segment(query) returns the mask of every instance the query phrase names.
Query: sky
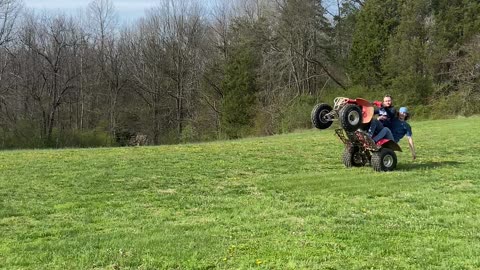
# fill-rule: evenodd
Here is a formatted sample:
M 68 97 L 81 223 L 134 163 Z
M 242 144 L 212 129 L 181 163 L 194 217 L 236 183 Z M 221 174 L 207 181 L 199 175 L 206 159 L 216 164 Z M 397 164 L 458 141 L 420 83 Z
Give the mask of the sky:
M 80 10 L 86 10 L 87 7 L 91 0 L 23 0 L 25 7 L 33 9 L 37 11 L 58 12 L 58 11 L 73 14 Z M 159 2 L 155 0 L 112 0 L 114 7 L 118 14 L 120 21 L 126 22 L 133 21 L 143 16 L 145 10 L 155 6 Z
M 35 11 L 60 12 L 70 14 L 75 14 L 81 10 L 85 11 L 88 5 L 93 0 L 23 0 L 26 8 L 34 9 Z M 128 24 L 145 15 L 145 10 L 159 5 L 159 0 L 110 0 L 112 1 L 119 18 L 119 22 Z M 337 13 L 336 2 L 333 0 L 326 0 L 325 2 L 331 12 Z M 197 0 L 201 3 L 208 5 L 215 1 L 211 0 Z

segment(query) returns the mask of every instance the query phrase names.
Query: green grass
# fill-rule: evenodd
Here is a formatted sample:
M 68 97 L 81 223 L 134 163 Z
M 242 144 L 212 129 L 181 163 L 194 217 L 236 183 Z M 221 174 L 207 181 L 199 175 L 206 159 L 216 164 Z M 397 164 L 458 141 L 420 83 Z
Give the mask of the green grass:
M 174 146 L 70 150 L 14 151 L 0 152 L 0 269 L 241 269 L 255 268 L 268 269 L 480 269 L 480 145 L 478 137 L 479 117 L 437 121 L 411 122 L 419 159 L 411 161 L 406 139 L 401 142 L 404 152 L 398 154 L 398 171 L 387 173 L 374 173 L 370 167 L 345 169 L 340 160 L 343 146 L 331 129 L 322 131 L 312 130 L 286 135 L 226 142 Z

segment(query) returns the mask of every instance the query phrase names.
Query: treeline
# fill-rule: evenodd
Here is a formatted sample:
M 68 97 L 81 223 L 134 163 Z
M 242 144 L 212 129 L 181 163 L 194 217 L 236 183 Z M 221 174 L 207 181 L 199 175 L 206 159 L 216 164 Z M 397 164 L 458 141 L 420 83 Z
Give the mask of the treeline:
M 115 14 L 115 8 L 110 0 L 93 0 L 83 14 L 75 15 L 37 13 L 24 9 L 14 0 L 0 0 L 0 105 L 0 148 L 85 147 L 123 145 L 143 143 L 146 135 L 148 144 L 166 144 L 274 134 L 310 127 L 309 113 L 315 103 L 321 101 L 331 102 L 335 96 L 379 98 L 386 93 L 393 95 L 395 104 L 409 105 L 417 117 L 446 117 L 459 114 L 468 115 L 480 113 L 480 3 L 476 0 L 269 0 L 208 1 L 208 6 L 202 6 L 199 0 L 163 0 L 134 24 L 122 26 Z

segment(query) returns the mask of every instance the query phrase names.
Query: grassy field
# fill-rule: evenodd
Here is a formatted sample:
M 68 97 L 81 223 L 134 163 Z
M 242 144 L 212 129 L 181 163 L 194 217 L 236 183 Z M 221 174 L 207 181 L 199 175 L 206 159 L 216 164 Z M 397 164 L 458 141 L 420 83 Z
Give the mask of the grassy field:
M 401 143 L 405 152 L 399 153 L 398 171 L 387 173 L 374 173 L 370 167 L 345 169 L 340 161 L 343 145 L 334 135 L 333 129 L 304 131 L 287 135 L 223 142 L 174 146 L 70 150 L 12 151 L 0 152 L 0 269 L 250 269 L 480 269 L 480 145 L 478 135 L 480 117 L 463 119 L 417 122 L 411 122 L 419 159 L 412 161 L 405 138 Z

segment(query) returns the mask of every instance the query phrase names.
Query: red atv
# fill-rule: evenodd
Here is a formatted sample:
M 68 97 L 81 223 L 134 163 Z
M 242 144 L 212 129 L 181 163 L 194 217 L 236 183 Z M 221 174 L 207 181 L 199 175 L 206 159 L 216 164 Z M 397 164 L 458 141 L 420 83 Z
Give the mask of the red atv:
M 312 122 L 315 127 L 319 129 L 325 129 L 331 126 L 334 120 L 339 119 L 341 128 L 334 130 L 336 134 L 345 145 L 345 149 L 343 155 L 343 162 L 346 167 L 357 167 L 364 166 L 369 162 L 375 171 L 391 171 L 395 169 L 397 164 L 397 157 L 394 151 L 402 151 L 400 147 L 396 142 L 386 139 L 382 139 L 375 143 L 371 137 L 366 133 L 374 114 L 373 103 L 361 98 L 353 99 L 341 97 L 334 98 L 334 107 L 324 103 L 316 105 L 313 109 L 311 115 Z M 378 103 L 374 102 L 376 106 L 382 106 Z

